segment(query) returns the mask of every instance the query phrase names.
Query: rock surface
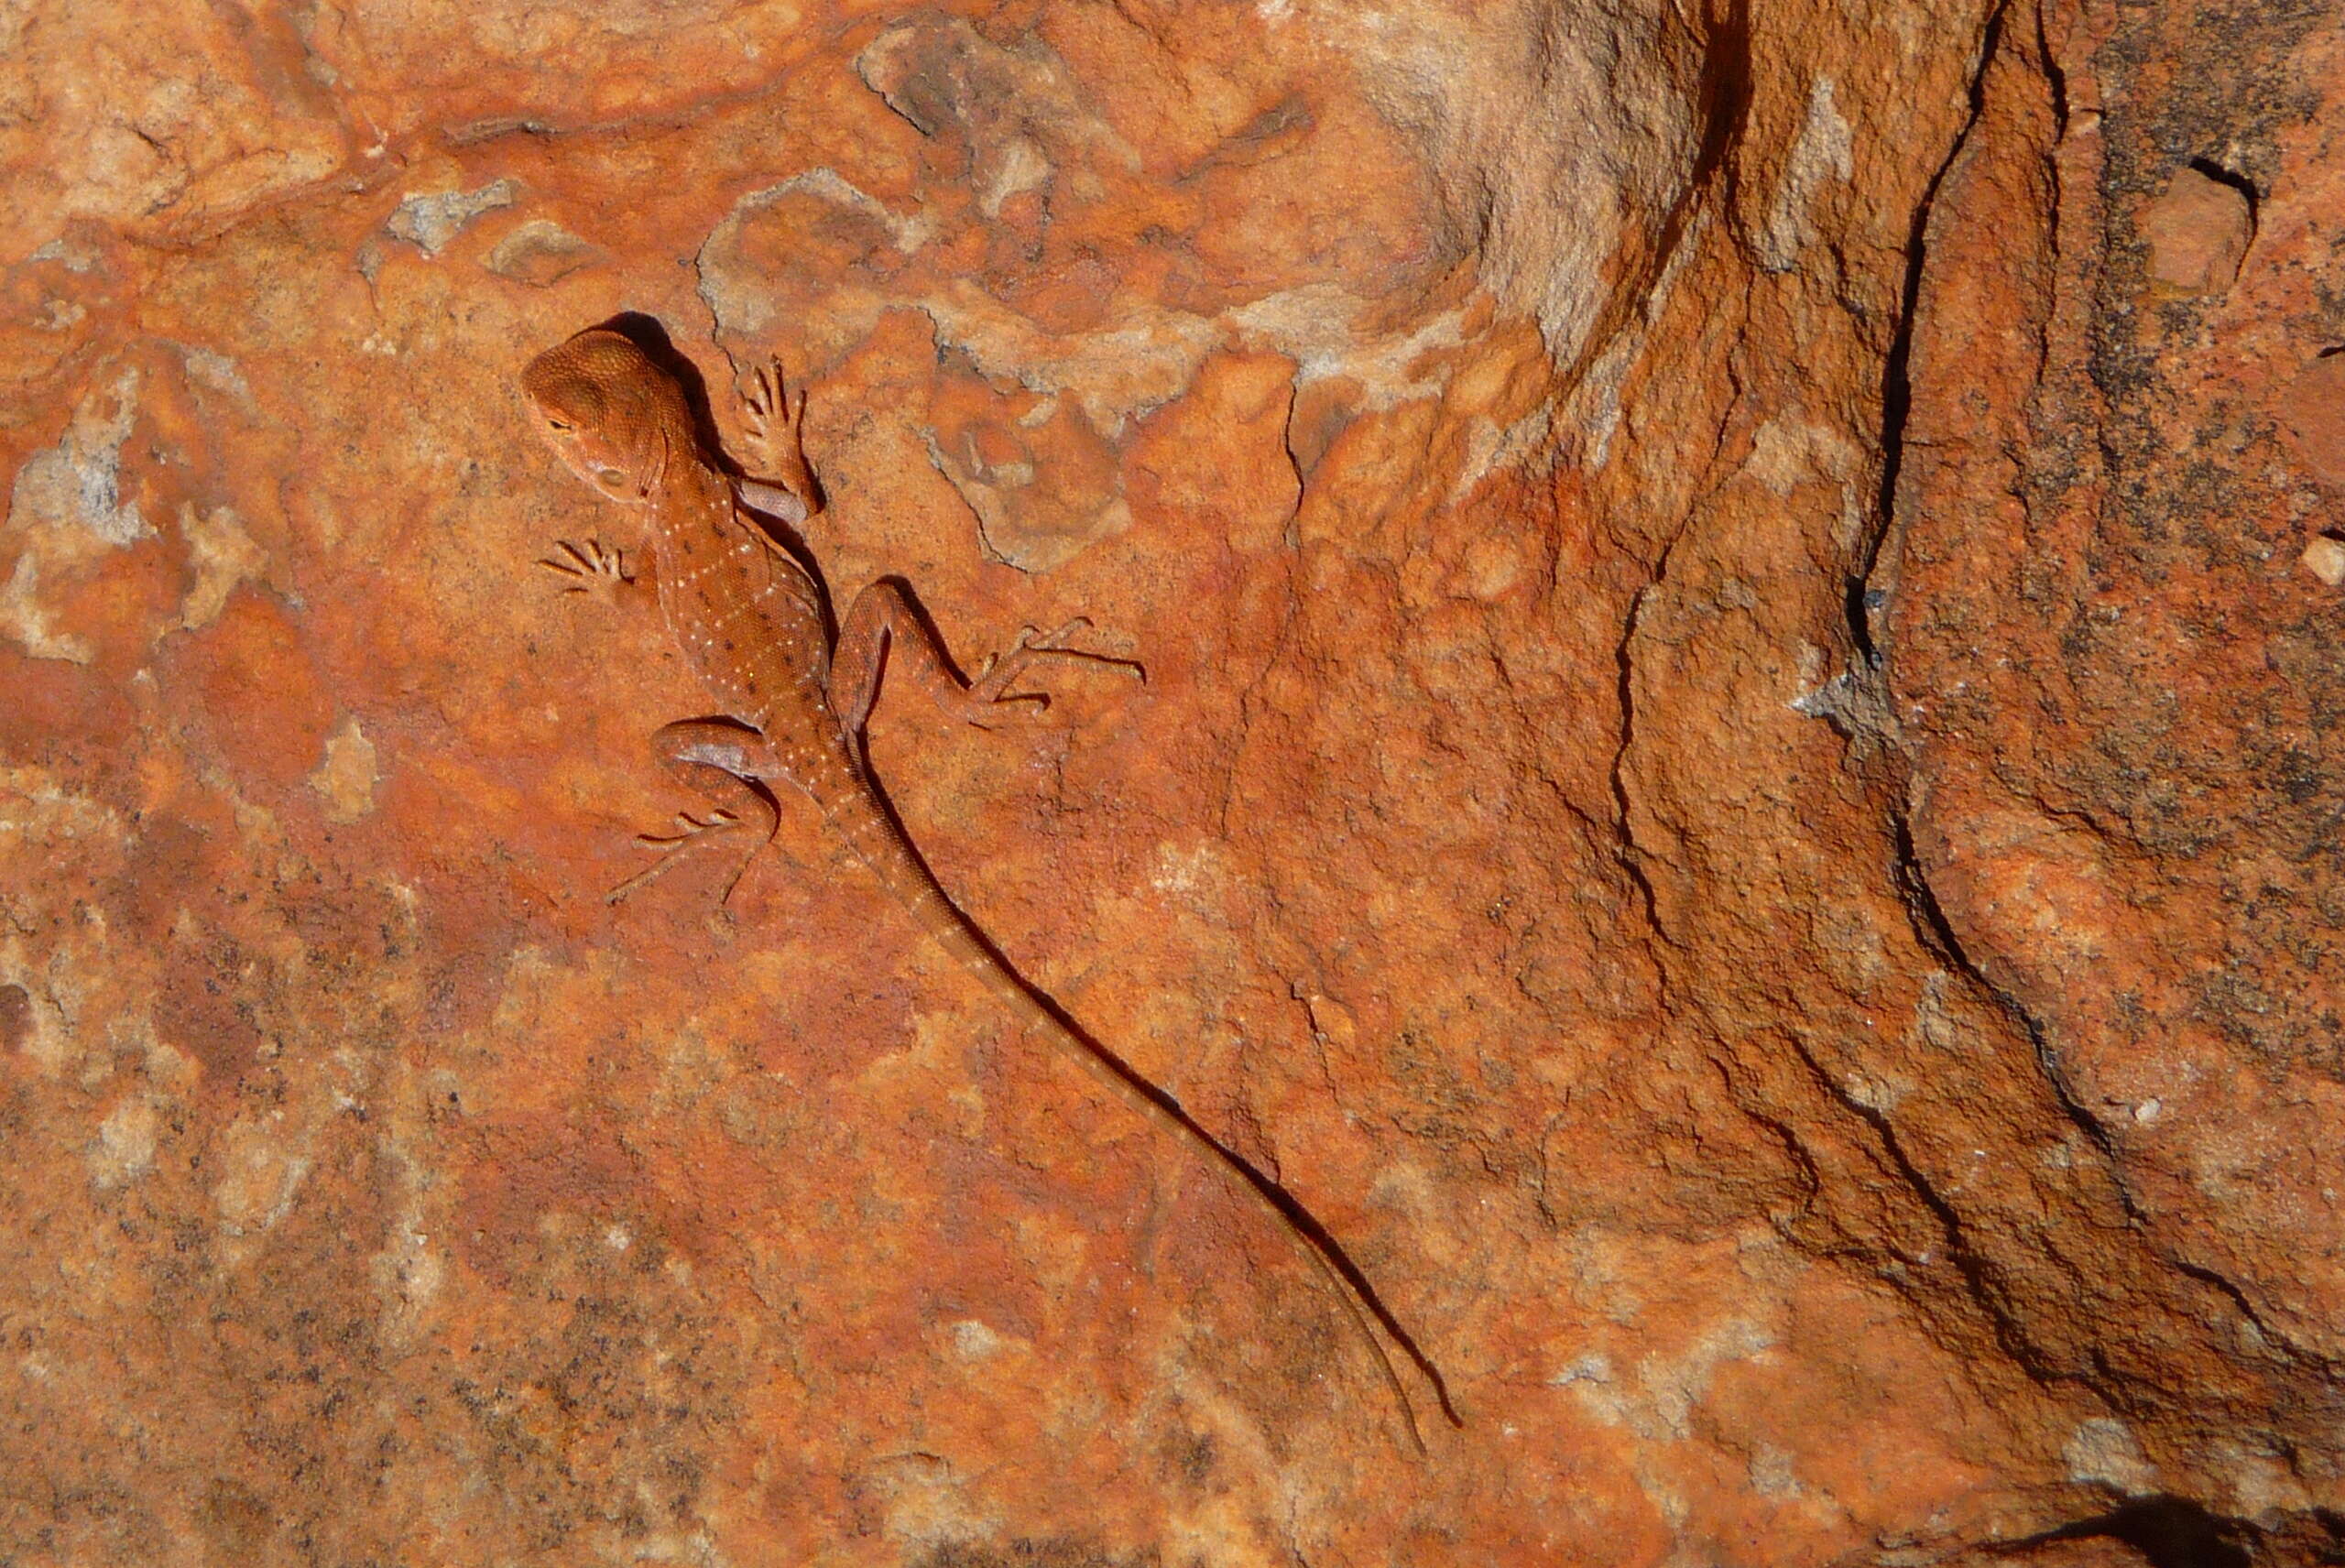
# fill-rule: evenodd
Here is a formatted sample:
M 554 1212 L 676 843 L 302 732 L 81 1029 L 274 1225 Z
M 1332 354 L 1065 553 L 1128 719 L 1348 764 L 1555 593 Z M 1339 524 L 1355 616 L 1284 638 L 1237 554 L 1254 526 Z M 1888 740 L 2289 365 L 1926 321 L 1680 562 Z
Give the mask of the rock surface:
M 2345 311 L 2335 150 L 2345 123 L 2345 27 L 2325 5 L 1982 0 L 1632 10 L 1577 0 L 1492 6 L 837 8 L 736 3 L 177 8 L 37 0 L 0 22 L 0 1563 L 898 1564 L 2285 1563 L 2325 1561 L 2345 1508 L 2340 677 Z M 830 504 L 806 532 L 835 594 L 900 574 L 965 659 L 1080 613 L 1150 668 L 1144 688 L 1073 671 L 1041 724 L 956 732 L 894 692 L 872 726 L 875 765 L 942 877 L 1031 979 L 1323 1220 L 1439 1370 L 1455 1410 L 1416 1460 L 1345 1321 L 1260 1217 L 1023 1041 L 798 817 L 725 907 L 693 873 L 605 905 L 680 800 L 643 737 L 704 705 L 636 593 L 574 594 L 531 563 L 564 539 L 637 541 L 531 440 L 511 379 L 535 351 L 622 313 L 696 366 L 721 430 L 737 375 L 776 354 L 811 388 L 808 446 Z

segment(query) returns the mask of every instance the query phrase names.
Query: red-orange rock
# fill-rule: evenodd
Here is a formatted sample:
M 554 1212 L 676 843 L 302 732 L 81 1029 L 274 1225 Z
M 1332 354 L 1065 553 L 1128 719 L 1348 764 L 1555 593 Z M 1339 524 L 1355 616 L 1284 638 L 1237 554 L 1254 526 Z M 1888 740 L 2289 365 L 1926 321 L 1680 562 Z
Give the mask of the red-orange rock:
M 2252 237 L 2253 216 L 2248 197 L 2235 186 L 2188 166 L 2176 170 L 2165 191 L 2143 210 L 2140 221 L 2142 235 L 2150 248 L 2148 270 L 2154 284 L 2187 294 L 2216 293 L 2231 286 Z
M 14 1563 L 1691 1563 L 2318 1561 L 2340 1497 L 2336 732 L 2340 599 L 2305 548 L 2332 530 L 2328 396 L 2339 24 L 2304 6 L 2207 21 L 2180 4 L 1385 6 L 835 8 L 735 4 L 202 10 L 39 0 L 0 39 L 0 1559 Z M 793 815 L 727 907 L 685 872 L 606 908 L 682 798 L 643 737 L 707 705 L 643 606 L 638 537 L 533 442 L 510 383 L 540 348 L 621 312 L 666 337 L 727 430 L 736 376 L 777 355 L 809 390 L 808 445 L 829 504 L 804 532 L 835 593 L 903 575 L 965 658 L 1082 613 L 1151 680 L 1066 674 L 1046 723 L 986 735 L 889 693 L 870 735 L 875 768 L 938 872 L 1033 982 L 1324 1221 L 1440 1375 L 1458 1425 L 1412 1375 L 1431 1453 L 1411 1456 L 1374 1367 L 1274 1230 L 1047 1059 Z M 586 535 L 625 552 L 638 592 L 570 595 L 532 561 Z
M 1997 994 L 2023 1028 L 2076 1142 L 2111 1183 L 2089 1337 L 2043 1341 L 2043 1350 L 2128 1404 L 2122 1443 L 2096 1443 L 2091 1468 L 2134 1496 L 2180 1494 L 2238 1560 L 2312 1561 L 2327 1550 L 2331 1462 L 2278 1461 L 2321 1410 L 2345 1277 L 2334 1268 L 2338 1012 L 2328 976 L 2341 920 L 2332 819 L 2340 756 L 2325 712 L 2339 667 L 2335 597 L 2293 562 L 2337 504 L 2305 481 L 2333 476 L 2338 361 L 2324 360 L 2319 275 L 2333 245 L 2332 180 L 2317 157 L 2340 105 L 2324 101 L 2309 126 L 2270 97 L 2275 82 L 2331 82 L 2340 38 L 2274 16 L 2214 35 L 2178 13 L 2139 11 L 2052 35 L 2065 60 L 2114 62 L 2091 107 L 2056 103 L 2025 55 L 1991 80 L 1980 138 L 1951 169 L 1934 213 L 1914 354 L 1913 402 L 1883 622 L 1886 662 L 1913 782 L 1913 877 L 1928 895 L 1949 955 Z M 2100 288 L 2138 240 L 2121 218 L 2130 193 L 2165 178 L 2177 137 L 2247 148 L 2256 186 L 2269 192 L 2255 255 L 2224 298 L 2132 311 Z M 2057 171 L 2051 200 L 2013 201 L 2045 168 Z
M 2285 384 L 2274 409 L 2294 455 L 2315 476 L 2329 485 L 2345 489 L 2345 354 L 2318 356 Z

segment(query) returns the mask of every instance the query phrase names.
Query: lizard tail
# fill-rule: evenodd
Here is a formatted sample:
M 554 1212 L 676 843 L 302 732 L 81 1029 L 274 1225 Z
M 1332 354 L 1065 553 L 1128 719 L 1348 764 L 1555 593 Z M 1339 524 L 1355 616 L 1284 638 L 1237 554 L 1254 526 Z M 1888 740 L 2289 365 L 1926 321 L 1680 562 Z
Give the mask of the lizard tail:
M 822 805 L 832 827 L 927 935 L 996 996 L 1023 1026 L 1045 1037 L 1142 1119 L 1199 1148 L 1224 1183 L 1261 1205 L 1315 1268 L 1369 1348 L 1399 1411 L 1412 1449 L 1422 1458 L 1426 1451 L 1410 1398 L 1371 1321 L 1381 1323 L 1421 1366 L 1424 1360 L 1371 1293 L 1366 1282 L 1320 1225 L 1292 1197 L 1199 1125 L 1172 1097 L 1074 1026 L 1053 1003 L 1023 980 L 951 900 L 874 797 L 864 788 L 839 791 Z

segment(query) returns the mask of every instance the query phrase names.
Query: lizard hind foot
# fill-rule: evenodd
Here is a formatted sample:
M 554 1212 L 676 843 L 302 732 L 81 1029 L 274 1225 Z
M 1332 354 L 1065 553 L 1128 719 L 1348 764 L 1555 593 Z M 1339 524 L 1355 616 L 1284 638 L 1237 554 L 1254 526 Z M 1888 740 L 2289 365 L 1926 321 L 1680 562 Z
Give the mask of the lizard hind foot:
M 654 734 L 653 747 L 667 771 L 682 786 L 704 798 L 704 814 L 678 813 L 676 832 L 639 835 L 638 843 L 660 854 L 660 860 L 610 891 L 605 901 L 614 904 L 676 866 L 732 838 L 748 840 L 724 885 L 723 899 L 728 899 L 750 861 L 775 835 L 780 822 L 780 805 L 758 780 L 776 770 L 760 735 L 730 719 L 699 719 L 669 724 Z
M 659 852 L 660 859 L 612 888 L 605 897 L 605 904 L 613 906 L 728 835 L 748 831 L 752 840 L 729 874 L 719 898 L 720 904 L 726 903 L 759 848 L 770 838 L 774 823 L 751 822 L 729 810 L 717 808 L 702 819 L 686 812 L 678 813 L 679 831 L 668 834 L 637 834 L 636 843 Z
M 1145 668 L 1136 660 L 1075 647 L 1068 639 L 1094 625 L 1087 617 L 1076 616 L 1047 634 L 1033 626 L 1025 626 L 1009 650 L 987 657 L 967 691 L 967 718 L 972 724 L 989 728 L 988 720 L 1039 714 L 1050 706 L 1051 695 L 1042 691 L 1011 691 L 1010 687 L 1032 666 L 1044 659 L 1056 659 L 1119 670 L 1144 682 Z

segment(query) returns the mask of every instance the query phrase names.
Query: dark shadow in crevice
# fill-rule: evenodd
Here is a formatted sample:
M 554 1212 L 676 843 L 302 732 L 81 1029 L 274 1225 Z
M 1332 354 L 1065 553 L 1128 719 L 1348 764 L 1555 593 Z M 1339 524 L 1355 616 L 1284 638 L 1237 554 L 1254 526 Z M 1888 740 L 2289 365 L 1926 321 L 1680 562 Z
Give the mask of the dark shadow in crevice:
M 2132 1499 L 2114 1510 L 2005 1545 L 1998 1553 L 2016 1555 L 2053 1543 L 2090 1539 L 2115 1540 L 2135 1550 L 2149 1568 L 2252 1568 L 2261 1531 L 2243 1521 L 2220 1516 L 2187 1498 L 2165 1495 Z
M 2249 178 L 2209 158 L 2194 158 L 2187 160 L 2187 167 L 2209 180 L 2236 191 L 2247 203 L 2252 233 L 2260 218 L 2261 193 Z

